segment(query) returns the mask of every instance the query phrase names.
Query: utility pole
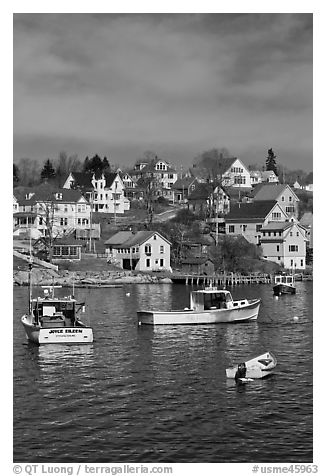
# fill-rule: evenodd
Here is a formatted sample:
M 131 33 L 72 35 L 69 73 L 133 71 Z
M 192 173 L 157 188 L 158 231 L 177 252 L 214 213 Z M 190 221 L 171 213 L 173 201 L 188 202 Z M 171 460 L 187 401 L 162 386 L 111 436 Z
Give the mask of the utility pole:
M 91 253 L 92 249 L 92 222 L 93 204 L 93 194 L 94 192 L 92 190 L 91 195 L 91 200 L 90 217 L 90 228 L 89 245 L 89 250 Z

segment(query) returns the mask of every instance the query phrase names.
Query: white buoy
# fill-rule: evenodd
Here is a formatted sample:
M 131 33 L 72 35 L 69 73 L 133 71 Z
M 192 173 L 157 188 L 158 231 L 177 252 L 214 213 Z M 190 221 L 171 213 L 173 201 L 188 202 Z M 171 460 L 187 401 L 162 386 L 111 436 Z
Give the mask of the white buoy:
M 298 316 L 294 316 L 293 319 L 294 321 L 298 321 L 299 319 L 299 317 Z
M 277 301 L 279 297 L 278 296 L 278 295 L 276 295 L 274 296 Z
M 130 297 L 128 296 L 130 296 L 130 292 L 125 294 L 127 295 L 126 296 Z

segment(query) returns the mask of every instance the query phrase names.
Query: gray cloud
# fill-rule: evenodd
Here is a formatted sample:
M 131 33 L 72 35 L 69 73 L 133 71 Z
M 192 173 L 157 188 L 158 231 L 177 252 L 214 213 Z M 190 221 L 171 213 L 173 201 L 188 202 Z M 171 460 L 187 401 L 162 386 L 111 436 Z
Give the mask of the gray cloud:
M 295 157 L 301 168 L 312 169 L 312 164 L 307 162 L 307 154 L 312 157 L 312 14 L 170 14 L 166 15 L 56 14 L 14 14 L 14 158 L 28 155 L 36 158 L 55 157 L 65 147 L 69 153 L 78 153 L 82 159 L 93 152 L 115 155 L 114 162 L 131 163 L 141 151 L 150 148 L 167 153 L 174 162 L 189 162 L 201 150 L 222 145 L 241 158 L 256 161 L 258 155 L 264 157 L 268 147 L 286 151 L 286 156 L 279 154 L 280 160 L 290 168 Z

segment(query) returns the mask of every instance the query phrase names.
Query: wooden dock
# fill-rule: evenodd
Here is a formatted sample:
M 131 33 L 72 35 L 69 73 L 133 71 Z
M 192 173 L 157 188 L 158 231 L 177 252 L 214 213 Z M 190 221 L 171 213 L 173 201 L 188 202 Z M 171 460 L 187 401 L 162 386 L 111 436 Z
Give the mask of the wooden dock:
M 233 286 L 247 284 L 271 284 L 273 281 L 273 277 L 268 274 L 255 274 L 243 275 L 235 273 L 215 274 L 210 276 L 206 275 L 180 274 L 174 273 L 171 277 L 172 282 L 176 284 L 196 285 L 213 286 L 217 286 L 221 287 L 226 286 Z

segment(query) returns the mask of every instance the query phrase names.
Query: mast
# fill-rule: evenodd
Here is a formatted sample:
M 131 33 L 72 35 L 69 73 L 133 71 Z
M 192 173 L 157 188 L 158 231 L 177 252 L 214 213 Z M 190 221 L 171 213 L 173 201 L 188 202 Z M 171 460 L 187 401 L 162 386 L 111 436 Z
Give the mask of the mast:
M 28 275 L 29 279 L 29 304 L 28 308 L 29 310 L 29 314 L 33 313 L 32 312 L 32 275 L 31 277 L 32 271 L 32 259 L 31 240 L 31 229 L 30 231 L 30 241 L 29 246 L 30 244 L 30 250 L 29 263 L 28 265 L 29 271 Z

